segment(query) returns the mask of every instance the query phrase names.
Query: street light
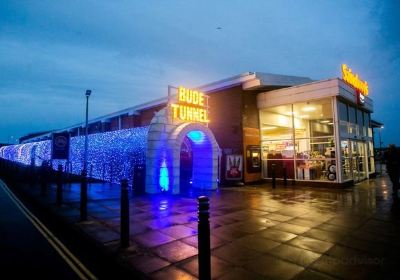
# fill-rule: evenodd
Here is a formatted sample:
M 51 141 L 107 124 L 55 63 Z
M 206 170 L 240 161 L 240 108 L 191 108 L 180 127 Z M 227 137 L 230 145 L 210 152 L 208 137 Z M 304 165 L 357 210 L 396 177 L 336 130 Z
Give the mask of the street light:
M 381 133 L 382 128 L 384 128 L 384 126 L 380 126 L 379 129 L 379 145 L 380 149 L 379 147 L 380 151 L 380 175 L 382 175 L 382 169 L 383 157 L 382 148 Z
M 88 143 L 88 108 L 89 98 L 91 94 L 91 90 L 86 90 L 85 97 L 86 95 L 86 112 L 85 131 L 85 140 L 84 155 L 84 159 L 83 166 L 84 176 L 88 175 L 87 174 L 87 161 Z

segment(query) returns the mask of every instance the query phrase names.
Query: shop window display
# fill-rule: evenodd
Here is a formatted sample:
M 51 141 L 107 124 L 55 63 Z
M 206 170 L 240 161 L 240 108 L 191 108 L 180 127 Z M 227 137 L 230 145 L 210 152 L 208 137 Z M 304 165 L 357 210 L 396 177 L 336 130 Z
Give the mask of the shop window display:
M 277 141 L 263 141 L 263 163 L 264 168 L 263 171 L 264 177 L 268 178 L 272 177 L 272 169 L 275 164 L 275 174 L 277 178 L 284 178 L 284 172 L 286 172 L 286 176 L 290 179 L 294 179 L 293 161 L 294 157 L 294 149 L 292 140 L 279 140 Z
M 263 125 L 262 132 L 263 172 L 264 177 L 269 178 L 271 177 L 272 164 L 275 164 L 277 178 L 281 178 L 286 169 L 287 177 L 299 180 L 323 180 L 336 181 L 336 169 L 334 132 L 333 125 L 332 102 L 332 98 L 328 98 L 309 102 L 296 103 L 291 105 L 272 107 L 264 110 L 260 112 L 260 120 Z
M 336 181 L 336 174 L 328 176 L 331 173 L 336 173 L 335 146 L 333 137 L 315 137 L 317 138 L 305 139 L 300 139 L 296 141 L 299 148 L 296 154 L 296 164 L 297 180 L 325 180 Z M 302 150 L 301 146 L 302 147 L 309 147 L 309 150 Z M 308 142 L 305 144 L 300 144 L 303 142 Z

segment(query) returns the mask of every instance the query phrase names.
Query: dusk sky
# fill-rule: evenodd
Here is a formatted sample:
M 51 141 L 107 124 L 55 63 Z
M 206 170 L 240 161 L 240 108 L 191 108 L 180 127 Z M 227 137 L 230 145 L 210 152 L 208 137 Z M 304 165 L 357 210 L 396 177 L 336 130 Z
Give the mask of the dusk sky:
M 10 142 L 27 133 L 66 127 L 84 121 L 85 111 L 85 89 L 92 89 L 93 93 L 90 99 L 90 119 L 167 95 L 167 85 L 180 85 L 194 87 L 249 71 L 305 76 L 317 80 L 342 76 L 340 66 L 344 62 L 370 84 L 370 96 L 374 102 L 374 119 L 385 124 L 382 134 L 383 145 L 390 143 L 400 144 L 400 106 L 398 85 L 400 76 L 400 1 L 183 1 L 12 1 L 2 0 L 0 7 L 0 142 Z

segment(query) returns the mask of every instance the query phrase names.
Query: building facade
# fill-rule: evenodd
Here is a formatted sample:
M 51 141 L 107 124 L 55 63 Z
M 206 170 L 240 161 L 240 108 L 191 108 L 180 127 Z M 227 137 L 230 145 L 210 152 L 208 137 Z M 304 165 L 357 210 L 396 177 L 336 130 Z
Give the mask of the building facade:
M 314 81 L 309 78 L 261 73 L 249 72 L 200 87 L 195 90 L 169 87 L 168 94 L 164 98 L 94 119 L 89 122 L 89 131 L 91 135 L 104 134 L 148 126 L 145 138 L 146 192 L 153 193 L 164 191 L 178 193 L 189 188 L 216 189 L 218 185 L 247 184 L 274 177 L 301 182 L 328 183 L 334 185 L 348 184 L 369 178 L 374 172 L 373 140 L 371 124 L 372 100 L 356 86 L 340 78 L 318 81 Z M 80 138 L 84 133 L 84 124 L 78 124 L 56 132 L 69 132 L 72 138 Z M 49 140 L 52 133 L 48 133 L 24 140 L 23 144 Z M 124 173 L 129 178 L 134 167 L 130 165 Z M 0 155 L 4 158 L 5 152 L 4 148 Z M 100 168 L 100 164 L 96 164 L 94 168 Z

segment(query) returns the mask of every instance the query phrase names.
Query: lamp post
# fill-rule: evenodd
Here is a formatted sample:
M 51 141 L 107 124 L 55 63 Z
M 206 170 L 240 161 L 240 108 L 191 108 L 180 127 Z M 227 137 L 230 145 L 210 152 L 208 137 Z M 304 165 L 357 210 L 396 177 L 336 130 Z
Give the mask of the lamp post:
M 86 90 L 85 97 L 86 95 L 86 111 L 85 130 L 85 140 L 84 155 L 83 170 L 86 177 L 87 174 L 87 161 L 88 143 L 88 108 L 89 98 L 91 94 L 91 90 Z
M 381 126 L 379 128 L 379 145 L 380 149 L 379 147 L 380 151 L 380 175 L 382 175 L 382 169 L 383 157 L 382 148 L 381 133 L 382 128 L 383 128 L 385 127 Z

